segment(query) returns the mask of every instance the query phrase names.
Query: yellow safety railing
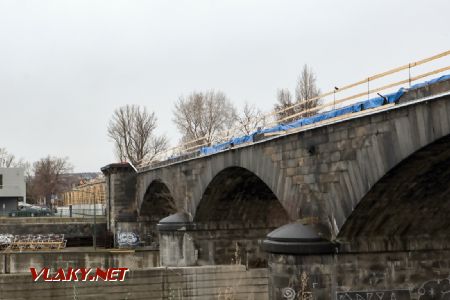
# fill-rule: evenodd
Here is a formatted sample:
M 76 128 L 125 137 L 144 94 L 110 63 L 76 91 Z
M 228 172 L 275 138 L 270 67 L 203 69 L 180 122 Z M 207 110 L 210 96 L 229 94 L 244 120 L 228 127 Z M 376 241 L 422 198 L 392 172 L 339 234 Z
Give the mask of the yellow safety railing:
M 263 115 L 264 119 L 272 117 L 276 119 L 267 123 L 266 128 L 272 125 L 288 121 L 302 116 L 307 113 L 309 114 L 318 112 L 328 108 L 335 108 L 337 104 L 341 104 L 348 101 L 392 88 L 404 84 L 411 83 L 420 79 L 450 70 L 450 66 L 442 67 L 411 77 L 411 69 L 450 55 L 450 50 L 446 51 L 418 61 L 406 64 L 368 77 L 358 81 L 321 94 L 315 97 L 302 101 L 296 103 L 291 106 L 282 109 L 269 112 Z M 367 85 L 367 91 L 361 92 L 319 105 L 313 107 L 308 109 L 304 109 L 294 114 L 281 118 L 276 118 L 282 113 L 321 99 L 331 95 L 335 95 L 344 91 L 352 89 L 363 85 Z M 186 154 L 205 146 L 209 146 L 210 142 L 205 142 L 207 136 L 205 135 L 166 150 L 160 157 L 165 158 L 174 154 Z M 405 70 L 409 70 L 409 75 L 407 79 L 402 80 L 387 84 L 380 87 L 369 89 L 370 83 L 376 80 Z M 238 128 L 234 127 L 218 134 L 221 141 L 225 140 L 234 136 L 232 133 Z M 146 167 L 153 163 L 144 159 L 140 162 L 139 167 Z

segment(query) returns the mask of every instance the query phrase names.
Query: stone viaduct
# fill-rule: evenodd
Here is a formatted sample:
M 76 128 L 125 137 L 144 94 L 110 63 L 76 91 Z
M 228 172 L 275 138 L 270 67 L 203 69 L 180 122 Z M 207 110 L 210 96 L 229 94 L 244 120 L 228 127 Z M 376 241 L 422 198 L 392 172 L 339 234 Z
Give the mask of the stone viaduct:
M 447 81 L 407 92 L 395 105 L 377 110 L 367 110 L 341 119 L 303 128 L 241 147 L 237 147 L 211 155 L 197 157 L 157 167 L 138 171 L 128 164 L 111 164 L 102 169 L 107 176 L 108 229 L 116 234 L 123 232 L 135 232 L 146 246 L 157 240 L 156 225 L 160 219 L 177 212 L 185 212 L 192 224 L 191 229 L 198 262 L 207 264 L 229 263 L 237 249 L 245 252 L 250 264 L 256 266 L 267 263 L 258 242 L 274 229 L 288 223 L 297 222 L 310 225 L 321 238 L 339 244 L 340 251 L 375 251 L 425 249 L 433 243 L 442 248 L 448 238 L 450 229 L 449 207 L 450 177 L 450 83 Z M 442 236 L 442 241 L 436 242 L 436 236 Z

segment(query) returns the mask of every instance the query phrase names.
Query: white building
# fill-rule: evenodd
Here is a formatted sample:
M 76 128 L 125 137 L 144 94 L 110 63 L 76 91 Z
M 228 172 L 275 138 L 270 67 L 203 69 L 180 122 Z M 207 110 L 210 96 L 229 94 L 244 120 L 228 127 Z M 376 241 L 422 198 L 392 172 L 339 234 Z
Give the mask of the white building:
M 16 210 L 18 206 L 18 202 L 22 201 L 26 202 L 26 186 L 24 172 L 25 174 L 25 168 L 0 168 L 0 214 L 7 214 L 9 211 Z

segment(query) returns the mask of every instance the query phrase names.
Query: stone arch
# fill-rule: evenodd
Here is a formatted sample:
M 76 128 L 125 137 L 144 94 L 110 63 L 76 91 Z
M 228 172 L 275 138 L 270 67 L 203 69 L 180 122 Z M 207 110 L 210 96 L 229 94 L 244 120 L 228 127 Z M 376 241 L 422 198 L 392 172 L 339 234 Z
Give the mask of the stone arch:
M 266 266 L 267 262 L 266 254 L 260 247 L 260 241 L 272 230 L 289 222 L 289 216 L 277 197 L 265 182 L 254 173 L 245 168 L 233 166 L 223 169 L 212 179 L 206 188 L 199 204 L 193 220 L 197 230 L 194 234 L 197 247 L 199 251 L 198 256 L 200 262 L 211 264 L 227 264 L 240 260 L 242 264 L 247 264 L 251 267 L 257 267 Z
M 265 184 L 276 197 L 288 215 L 288 220 L 294 220 L 298 219 L 298 213 L 295 200 L 298 195 L 297 190 L 291 179 L 286 177 L 282 168 L 278 164 L 273 161 L 267 147 L 246 147 L 219 153 L 204 160 L 201 169 L 195 182 L 191 189 L 190 201 L 187 210 L 191 213 L 194 219 L 200 204 L 208 188 L 212 182 L 217 176 L 221 176 L 233 168 L 237 168 L 250 172 Z M 266 142 L 266 145 L 275 144 L 276 140 L 272 142 Z
M 402 104 L 394 108 L 354 120 L 348 120 L 334 127 L 334 134 L 345 133 L 344 138 L 339 137 L 342 149 L 339 154 L 339 160 L 329 165 L 332 175 L 319 180 L 319 185 L 325 183 L 327 189 L 322 207 L 325 208 L 320 218 L 324 225 L 331 229 L 330 239 L 336 239 L 342 230 L 344 225 L 358 206 L 379 181 L 405 161 L 409 157 L 423 148 L 450 134 L 450 104 L 448 96 L 440 96 L 433 99 L 419 102 Z M 347 130 L 345 126 L 351 123 L 352 127 Z
M 386 173 L 360 201 L 346 221 L 339 232 L 338 239 L 344 243 L 353 243 L 352 247 L 369 247 L 373 250 L 406 249 L 411 250 L 427 247 L 431 237 L 435 240 L 447 240 L 450 235 L 450 177 L 450 134 L 413 153 L 390 171 Z
M 170 215 L 177 212 L 177 210 L 174 199 L 168 187 L 162 180 L 156 179 L 151 182 L 147 188 L 142 201 L 139 212 L 139 219 L 147 221 L 157 222 L 161 219 Z
M 217 223 L 240 224 L 244 226 L 257 227 L 255 226 L 277 227 L 285 224 L 289 218 L 287 213 L 271 189 L 256 175 L 252 172 L 242 167 L 228 167 L 217 174 L 208 185 L 198 206 L 195 215 L 194 222 L 205 223 Z

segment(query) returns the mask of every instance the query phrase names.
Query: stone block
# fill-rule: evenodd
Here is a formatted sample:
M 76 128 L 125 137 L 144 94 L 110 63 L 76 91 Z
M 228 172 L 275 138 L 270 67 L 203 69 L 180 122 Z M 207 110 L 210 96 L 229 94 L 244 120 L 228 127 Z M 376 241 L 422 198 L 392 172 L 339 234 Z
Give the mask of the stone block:
M 319 175 L 319 178 L 320 182 L 339 182 L 339 175 L 336 173 L 330 173 L 326 174 L 323 174 Z
M 349 161 L 350 160 L 355 160 L 356 158 L 356 150 L 346 148 L 348 149 L 343 150 L 341 154 L 341 160 Z
M 322 173 L 327 173 L 329 170 L 329 166 L 330 165 L 326 164 L 323 163 L 319 165 L 319 172 Z
M 297 167 L 299 163 L 297 159 L 289 159 L 287 162 L 287 166 L 288 168 L 292 168 Z
M 264 154 L 267 155 L 271 155 L 275 153 L 276 152 L 276 148 L 273 146 L 269 146 L 271 147 L 265 147 L 264 150 Z
M 292 176 L 296 174 L 296 172 L 297 168 L 287 168 L 286 171 L 286 176 Z
M 341 153 L 338 151 L 331 153 L 330 158 L 331 162 L 335 162 L 339 161 L 341 157 Z
M 297 175 L 293 177 L 293 182 L 297 184 L 300 184 L 304 182 L 304 175 Z
M 281 161 L 282 159 L 282 153 L 280 152 L 276 153 L 275 153 L 271 155 L 272 162 L 273 161 Z
M 316 181 L 315 175 L 311 174 L 309 175 L 305 175 L 304 178 L 304 183 L 310 184 L 311 183 L 315 183 Z
M 338 161 L 330 164 L 330 166 L 329 171 L 331 172 L 344 171 L 348 169 L 347 162 L 345 161 Z
M 295 157 L 300 158 L 305 156 L 306 154 L 306 150 L 302 148 L 300 149 L 296 149 L 295 152 Z

